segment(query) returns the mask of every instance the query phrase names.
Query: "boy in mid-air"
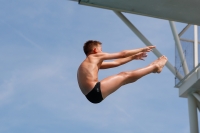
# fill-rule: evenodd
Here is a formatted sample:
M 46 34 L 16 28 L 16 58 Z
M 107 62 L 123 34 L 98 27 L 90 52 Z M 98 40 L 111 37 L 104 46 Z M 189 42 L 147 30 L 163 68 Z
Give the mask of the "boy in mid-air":
M 143 68 L 131 71 L 122 72 L 116 75 L 111 76 L 104 79 L 100 81 L 98 79 L 98 73 L 99 69 L 106 69 L 116 67 L 131 61 L 134 60 L 138 59 L 143 60 L 148 55 L 145 53 L 152 51 L 152 49 L 156 47 L 154 46 L 150 46 L 143 48 L 136 49 L 130 50 L 126 50 L 116 53 L 106 53 L 102 52 L 101 43 L 102 42 L 89 40 L 85 43 L 83 48 L 86 55 L 86 59 L 82 62 L 78 69 L 77 76 L 79 86 L 82 92 L 90 102 L 95 103 L 99 103 L 109 95 L 118 89 L 122 86 L 126 84 L 134 82 L 144 76 L 151 73 L 160 73 L 162 70 L 167 61 L 167 57 L 163 56 L 160 57 L 149 65 Z M 115 59 L 114 61 L 108 62 L 102 62 L 105 60 L 109 60 L 111 59 Z

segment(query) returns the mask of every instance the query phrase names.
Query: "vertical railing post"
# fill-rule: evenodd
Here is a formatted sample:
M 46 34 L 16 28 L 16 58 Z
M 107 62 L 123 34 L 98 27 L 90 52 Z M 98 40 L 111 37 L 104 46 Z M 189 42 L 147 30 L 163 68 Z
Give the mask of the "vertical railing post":
M 194 25 L 194 69 L 198 64 L 198 26 L 196 25 Z

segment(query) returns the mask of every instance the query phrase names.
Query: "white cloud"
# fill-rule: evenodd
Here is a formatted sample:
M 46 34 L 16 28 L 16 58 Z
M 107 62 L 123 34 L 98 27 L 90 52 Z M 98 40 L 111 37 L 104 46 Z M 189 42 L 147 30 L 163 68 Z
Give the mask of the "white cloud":
M 41 46 L 37 44 L 28 38 L 20 32 L 16 30 L 15 31 L 16 33 L 28 42 L 33 46 L 38 49 L 41 50 L 42 50 Z

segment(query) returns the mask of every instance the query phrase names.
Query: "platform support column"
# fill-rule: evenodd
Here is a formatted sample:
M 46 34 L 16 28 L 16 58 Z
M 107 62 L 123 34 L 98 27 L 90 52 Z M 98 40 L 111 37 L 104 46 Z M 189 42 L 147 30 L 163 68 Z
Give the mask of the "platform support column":
M 186 76 L 189 72 L 189 71 L 185 57 L 183 53 L 184 53 L 181 45 L 179 37 L 177 33 L 175 25 L 173 21 L 169 21 L 170 25 L 173 35 L 175 42 L 179 55 L 180 58 L 183 66 L 183 69 Z
M 196 100 L 192 94 L 189 94 L 188 97 L 188 102 L 189 116 L 190 129 L 190 133 L 199 133 L 198 123 L 198 119 L 197 108 Z

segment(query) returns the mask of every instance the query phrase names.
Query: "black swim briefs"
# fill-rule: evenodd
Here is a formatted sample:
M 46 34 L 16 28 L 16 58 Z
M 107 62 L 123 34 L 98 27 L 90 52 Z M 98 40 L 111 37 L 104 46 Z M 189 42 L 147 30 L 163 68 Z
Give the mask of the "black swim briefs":
M 100 103 L 103 99 L 101 92 L 100 86 L 100 82 L 97 82 L 95 86 L 86 96 L 86 97 L 90 102 L 95 103 Z

